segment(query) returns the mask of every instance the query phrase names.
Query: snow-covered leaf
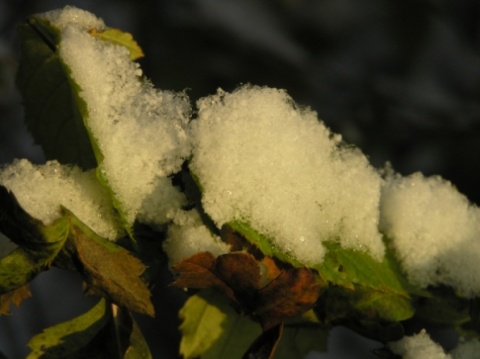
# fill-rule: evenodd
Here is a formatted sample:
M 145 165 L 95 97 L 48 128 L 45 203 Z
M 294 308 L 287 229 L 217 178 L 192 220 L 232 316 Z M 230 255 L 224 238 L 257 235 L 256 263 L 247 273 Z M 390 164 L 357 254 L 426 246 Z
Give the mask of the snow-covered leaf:
M 45 225 L 37 219 L 30 216 L 20 205 L 13 194 L 4 187 L 0 185 L 0 231 L 20 246 L 5 257 L 0 260 L 0 293 L 6 293 L 14 290 L 22 286 L 32 279 L 43 270 L 47 269 L 62 249 L 68 236 L 68 224 L 65 218 L 61 217 L 49 225 Z

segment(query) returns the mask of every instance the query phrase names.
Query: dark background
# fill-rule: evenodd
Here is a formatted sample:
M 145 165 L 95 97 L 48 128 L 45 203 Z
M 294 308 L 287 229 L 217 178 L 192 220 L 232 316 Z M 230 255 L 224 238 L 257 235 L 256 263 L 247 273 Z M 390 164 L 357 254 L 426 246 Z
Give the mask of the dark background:
M 480 102 L 480 2 L 473 0 L 292 0 L 273 1 L 229 0 L 109 1 L 0 0 L 0 164 L 10 162 L 13 158 L 24 157 L 40 163 L 45 159 L 25 129 L 20 99 L 13 82 L 18 56 L 18 41 L 14 29 L 26 16 L 71 4 L 93 12 L 104 19 L 107 25 L 131 32 L 147 54 L 141 61 L 142 69 L 158 88 L 180 91 L 187 89 L 192 101 L 215 92 L 219 86 L 228 92 L 243 83 L 285 88 L 298 104 L 311 106 L 332 130 L 342 134 L 345 140 L 360 147 L 375 166 L 382 167 L 387 160 L 403 175 L 422 170 L 425 175 L 438 174 L 451 181 L 475 203 L 480 203 Z M 0 318 L 0 349 L 15 359 L 24 356 L 26 339 L 46 326 L 80 313 L 90 305 L 90 301 L 76 302 L 81 295 L 80 284 L 62 271 L 42 274 L 33 284 L 32 290 L 38 299 L 30 299 L 10 318 Z M 162 286 L 155 295 L 163 300 L 157 304 L 157 321 L 139 318 L 157 357 L 174 358 L 178 337 L 176 333 L 176 309 L 181 301 L 178 293 Z M 328 357 L 354 358 L 366 357 L 364 344 L 360 344 L 364 355 L 348 332 L 335 338 L 336 346 L 345 347 L 346 352 L 332 351 Z M 56 310 L 52 315 L 45 314 L 53 304 Z

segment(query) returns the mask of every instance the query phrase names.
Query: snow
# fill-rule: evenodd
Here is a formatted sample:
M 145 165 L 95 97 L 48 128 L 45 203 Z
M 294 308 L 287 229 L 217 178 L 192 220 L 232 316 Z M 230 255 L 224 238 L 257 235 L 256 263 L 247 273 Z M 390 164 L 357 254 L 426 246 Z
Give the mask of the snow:
M 104 178 L 112 190 L 120 211 L 125 216 L 127 226 L 131 226 L 137 216 L 143 216 L 148 209 L 148 217 L 156 224 L 164 219 L 165 208 L 159 208 L 157 213 L 152 212 L 150 207 L 144 209 L 143 204 L 152 193 L 164 193 L 172 190 L 159 187 L 172 185 L 164 179 L 169 175 L 179 170 L 184 159 L 190 152 L 185 128 L 189 120 L 190 108 L 189 101 L 185 96 L 154 89 L 150 83 L 141 77 L 142 73 L 140 66 L 130 60 L 129 51 L 124 47 L 107 42 L 92 36 L 85 30 L 93 26 L 103 26 L 100 20 L 94 21 L 89 13 L 67 7 L 59 12 L 47 13 L 46 17 L 62 30 L 59 51 L 61 58 L 71 71 L 72 78 L 80 88 L 80 97 L 85 101 L 88 113 L 86 125 L 98 146 L 101 154 L 97 154 L 100 175 Z M 71 18 L 75 21 L 67 23 Z
M 441 346 L 431 340 L 431 339 L 424 329 L 419 333 L 412 336 L 407 336 L 396 342 L 389 343 L 390 348 L 396 355 L 401 355 L 403 359 L 452 359 L 451 356 L 446 354 Z
M 102 20 L 87 12 L 71 7 L 43 14 L 62 32 L 59 53 L 80 90 L 79 95 L 85 102 L 88 113 L 86 125 L 97 146 L 98 175 L 109 187 L 115 204 L 130 227 L 136 219 L 158 228 L 173 221 L 165 248 L 175 262 L 200 251 L 210 250 L 217 255 L 228 250 L 225 244 L 211 234 L 194 211 L 182 211 L 188 203 L 185 195 L 171 183 L 170 176 L 181 170 L 182 163 L 188 158 L 189 168 L 202 191 L 202 205 L 217 227 L 233 221 L 244 222 L 269 239 L 274 247 L 307 265 L 320 264 L 325 253 L 323 241 L 338 240 L 343 247 L 366 251 L 379 261 L 384 255 L 383 233 L 387 237 L 411 283 L 424 287 L 442 284 L 452 286 L 464 297 L 480 296 L 480 277 L 475 275 L 480 254 L 480 210 L 474 206 L 448 182 L 438 177 L 425 177 L 418 173 L 405 177 L 390 173 L 384 180 L 359 150 L 342 142 L 341 136 L 334 134 L 320 121 L 314 111 L 299 106 L 282 90 L 246 85 L 229 94 L 221 90 L 198 101 L 198 117 L 190 122 L 191 108 L 186 95 L 156 90 L 143 77 L 139 65 L 131 61 L 127 49 L 90 35 L 87 30 L 106 28 Z M 56 165 L 60 172 L 75 172 L 80 178 L 69 182 L 72 189 L 85 175 L 78 170 L 49 163 L 43 168 L 20 161 L 11 166 L 31 167 L 23 183 L 15 192 L 29 192 L 27 187 L 39 180 L 31 175 Z M 37 198 L 34 202 L 43 203 L 49 211 L 32 208 L 33 213 L 49 223 L 58 213 L 59 199 L 50 204 Z M 98 229 L 110 237 L 115 235 L 107 229 Z M 76 213 L 70 204 L 61 203 Z
M 480 341 L 477 339 L 472 339 L 467 341 L 461 340 L 457 347 L 450 352 L 453 359 L 474 359 L 478 358 L 480 351 Z
M 322 241 L 338 238 L 343 246 L 366 251 L 379 260 L 385 249 L 378 230 L 381 177 L 369 164 L 367 158 L 358 150 L 342 143 L 339 135 L 332 134 L 310 109 L 299 108 L 283 90 L 245 86 L 232 93 L 226 93 L 221 90 L 215 95 L 201 99 L 197 104 L 199 111 L 198 120 L 192 122 L 193 157 L 190 166 L 202 189 L 202 205 L 219 228 L 225 223 L 236 221 L 247 222 L 255 229 L 270 239 L 275 246 L 306 264 L 321 263 L 325 251 Z
M 383 190 L 381 205 L 380 229 L 390 238 L 397 257 L 411 282 L 422 287 L 433 286 L 443 284 L 451 286 L 465 296 L 472 297 L 480 295 L 480 278 L 477 274 L 480 255 L 480 209 L 469 203 L 467 198 L 458 192 L 451 183 L 439 177 L 426 177 L 419 173 L 408 176 L 390 175 Z
M 212 234 L 206 226 L 202 223 L 201 219 L 196 210 L 189 211 L 178 211 L 175 215 L 173 220 L 174 224 L 169 227 L 168 236 L 167 240 L 163 243 L 163 248 L 167 254 L 170 266 L 197 253 L 206 251 L 212 253 L 215 257 L 222 254 L 228 253 L 230 249 L 229 245 L 221 241 L 219 237 Z
M 62 9 L 55 10 L 44 13 L 42 16 L 52 23 L 58 28 L 62 31 L 68 26 L 72 24 L 81 29 L 87 31 L 94 28 L 98 30 L 103 30 L 105 27 L 103 20 L 98 18 L 93 14 L 87 11 L 77 8 L 73 6 L 67 6 Z
M 67 208 L 99 235 L 112 240 L 117 239 L 123 232 L 120 228 L 117 216 L 108 194 L 98 182 L 94 171 L 83 172 L 77 167 L 62 165 L 55 161 L 50 161 L 43 165 L 33 165 L 27 159 L 17 160 L 0 170 L 0 184 L 13 192 L 20 205 L 32 216 L 40 220 L 47 225 L 51 223 L 61 215 L 60 206 Z

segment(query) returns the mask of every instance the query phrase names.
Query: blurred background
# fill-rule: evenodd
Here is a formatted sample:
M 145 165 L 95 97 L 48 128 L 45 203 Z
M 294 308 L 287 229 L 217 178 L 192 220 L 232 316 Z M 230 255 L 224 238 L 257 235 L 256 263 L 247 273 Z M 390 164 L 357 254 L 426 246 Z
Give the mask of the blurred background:
M 389 160 L 395 170 L 405 175 L 419 170 L 427 175 L 438 174 L 454 183 L 471 201 L 480 204 L 480 55 L 480 2 L 473 0 L 287 0 L 265 1 L 241 0 L 125 0 L 121 1 L 103 0 L 0 0 L 0 164 L 8 163 L 14 158 L 27 158 L 40 164 L 45 159 L 24 126 L 21 100 L 13 84 L 19 53 L 15 27 L 29 15 L 71 5 L 91 11 L 105 20 L 107 25 L 131 32 L 147 56 L 140 61 L 145 73 L 158 88 L 180 91 L 186 89 L 192 101 L 215 92 L 220 87 L 229 92 L 241 84 L 249 83 L 286 89 L 298 104 L 311 107 L 334 132 L 341 133 L 346 141 L 358 145 L 376 167 L 381 167 Z M 79 279 L 55 269 L 41 275 L 32 284 L 33 298 L 28 300 L 10 317 L 0 317 L 0 350 L 10 358 L 24 358 L 28 338 L 46 326 L 79 314 L 91 305 L 90 298 L 78 303 L 82 297 Z M 138 318 L 157 358 L 176 358 L 178 340 L 176 312 L 184 297 L 176 290 L 160 285 L 155 296 L 162 300 L 155 304 L 160 317 L 155 320 Z M 331 339 L 331 349 L 316 358 L 373 358 L 369 351 L 379 344 L 360 339 L 348 331 L 337 329 Z

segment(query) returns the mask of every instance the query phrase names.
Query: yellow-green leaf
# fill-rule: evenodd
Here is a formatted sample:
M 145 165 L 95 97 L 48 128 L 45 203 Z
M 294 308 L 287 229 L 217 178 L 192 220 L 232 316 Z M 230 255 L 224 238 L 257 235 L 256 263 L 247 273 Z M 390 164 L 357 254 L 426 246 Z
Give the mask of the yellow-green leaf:
M 30 254 L 21 248 L 18 248 L 0 260 L 0 295 L 8 293 L 21 287 L 27 283 L 37 275 L 42 270 L 41 263 L 37 263 Z
M 93 29 L 89 31 L 90 34 L 103 40 L 108 42 L 126 47 L 130 53 L 130 57 L 132 60 L 136 60 L 144 56 L 143 50 L 141 48 L 130 33 L 124 32 L 118 29 L 111 28 L 103 31 L 98 31 L 97 29 Z
M 62 249 L 68 236 L 69 231 L 67 222 L 62 216 L 49 225 L 45 225 L 39 220 L 29 215 L 20 205 L 13 194 L 4 187 L 0 185 L 0 231 L 20 246 L 5 257 L 0 259 L 0 294 L 6 293 L 14 290 L 22 286 L 32 279 L 40 272 L 48 268 L 51 263 L 56 257 Z
M 209 290 L 205 290 L 189 298 L 180 312 L 182 323 L 180 328 L 182 332 L 182 339 L 180 345 L 180 352 L 185 359 L 189 359 L 201 356 L 204 359 L 216 359 L 221 358 L 240 359 L 247 350 L 251 344 L 262 332 L 260 326 L 244 316 L 240 316 L 231 308 L 227 302 L 219 293 Z
M 110 313 L 107 309 L 107 302 L 102 298 L 93 308 L 86 313 L 78 317 L 68 321 L 51 327 L 46 329 L 41 333 L 33 337 L 28 344 L 31 352 L 26 359 L 35 359 L 40 358 L 44 359 L 65 358 L 80 358 L 78 352 L 82 351 L 89 358 L 96 358 L 101 356 L 94 352 L 102 348 L 92 348 L 88 350 L 85 349 L 95 338 L 108 322 L 111 317 Z M 103 351 L 108 346 L 103 342 Z

